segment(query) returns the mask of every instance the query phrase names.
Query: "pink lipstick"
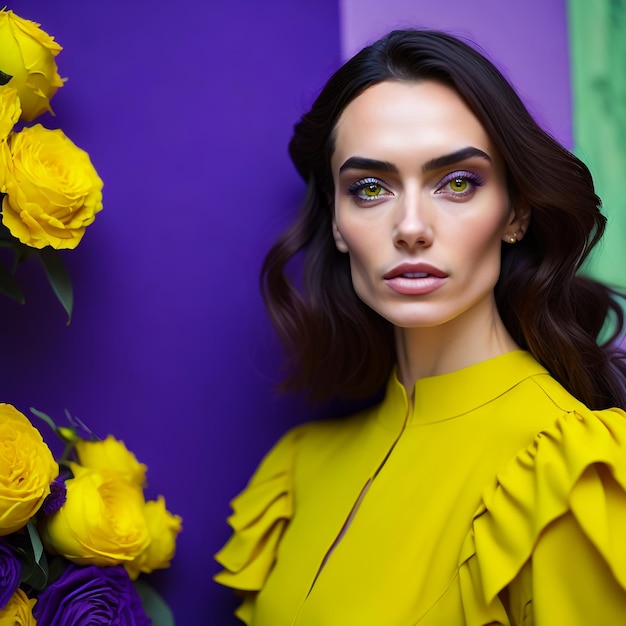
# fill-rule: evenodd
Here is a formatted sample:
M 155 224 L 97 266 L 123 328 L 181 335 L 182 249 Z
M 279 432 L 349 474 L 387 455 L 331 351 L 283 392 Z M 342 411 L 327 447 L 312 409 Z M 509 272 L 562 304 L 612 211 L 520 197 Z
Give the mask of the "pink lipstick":
M 446 282 L 448 275 L 441 270 L 431 265 L 423 263 L 412 264 L 408 263 L 404 263 L 392 269 L 383 276 L 385 282 L 391 289 L 400 294 L 405 295 L 425 295 L 434 291 L 440 287 Z

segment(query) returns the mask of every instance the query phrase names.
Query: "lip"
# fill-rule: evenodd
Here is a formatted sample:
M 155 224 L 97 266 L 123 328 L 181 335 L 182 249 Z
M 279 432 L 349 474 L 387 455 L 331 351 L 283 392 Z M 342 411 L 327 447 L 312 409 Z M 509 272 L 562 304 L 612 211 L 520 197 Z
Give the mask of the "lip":
M 436 267 L 428 264 L 422 263 L 412 264 L 408 263 L 404 263 L 392 269 L 383 276 L 385 283 L 394 291 L 403 295 L 426 295 L 440 288 L 446 281 L 449 275 Z
M 412 263 L 404 263 L 388 271 L 383 277 L 385 280 L 394 279 L 398 277 L 406 277 L 407 274 L 426 274 L 438 278 L 447 278 L 448 275 L 437 267 L 424 263 L 410 264 Z

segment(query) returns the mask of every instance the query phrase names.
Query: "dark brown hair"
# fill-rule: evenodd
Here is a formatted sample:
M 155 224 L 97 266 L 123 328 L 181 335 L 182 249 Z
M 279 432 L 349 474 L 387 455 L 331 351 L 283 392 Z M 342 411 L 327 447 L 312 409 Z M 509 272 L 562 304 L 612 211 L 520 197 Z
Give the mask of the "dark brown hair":
M 575 274 L 606 227 L 588 168 L 537 125 L 511 86 L 491 62 L 467 44 L 447 34 L 429 30 L 396 30 L 359 52 L 332 76 L 307 114 L 297 124 L 288 150 L 295 166 L 309 186 L 299 217 L 270 250 L 262 267 L 262 289 L 266 306 L 288 354 L 288 374 L 284 387 L 290 390 L 305 390 L 318 401 L 334 396 L 363 397 L 373 395 L 384 385 L 396 358 L 391 324 L 362 302 L 352 288 L 348 256 L 337 251 L 333 239 L 328 198 L 334 195 L 330 161 L 334 148 L 334 128 L 344 108 L 368 87 L 387 80 L 416 81 L 435 80 L 453 88 L 461 96 L 488 133 L 506 164 L 508 189 L 514 206 L 530 207 L 532 218 L 527 234 L 514 246 L 503 245 L 501 274 L 495 289 L 497 306 L 505 325 L 516 342 L 535 356 L 573 395 L 593 409 L 626 405 L 624 354 L 610 346 L 622 331 L 624 320 L 617 293 L 597 282 Z M 304 254 L 301 290 L 287 276 L 287 263 L 300 253 Z M 612 318 L 612 330 L 601 347 L 596 341 L 607 318 Z

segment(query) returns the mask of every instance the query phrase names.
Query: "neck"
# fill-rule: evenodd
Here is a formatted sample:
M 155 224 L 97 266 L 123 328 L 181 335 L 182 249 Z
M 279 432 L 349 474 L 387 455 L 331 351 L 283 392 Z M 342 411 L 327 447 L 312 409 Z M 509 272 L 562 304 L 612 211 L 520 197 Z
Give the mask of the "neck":
M 449 373 L 509 352 L 519 348 L 506 329 L 499 315 L 493 298 L 489 298 L 479 306 L 475 306 L 465 313 L 446 323 L 432 327 L 420 328 L 395 328 L 396 351 L 398 358 L 398 377 L 410 394 L 416 381 L 425 377 Z

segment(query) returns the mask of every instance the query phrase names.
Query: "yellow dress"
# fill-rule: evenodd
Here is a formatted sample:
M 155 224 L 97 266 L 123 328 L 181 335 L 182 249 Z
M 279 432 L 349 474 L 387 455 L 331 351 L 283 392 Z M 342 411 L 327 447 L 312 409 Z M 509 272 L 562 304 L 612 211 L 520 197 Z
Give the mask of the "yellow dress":
M 404 387 L 392 375 L 382 404 L 343 420 L 307 423 L 288 432 L 267 455 L 247 487 L 233 502 L 232 537 L 216 558 L 226 568 L 215 577 L 218 582 L 241 591 L 244 601 L 237 615 L 251 626 L 479 626 L 489 624 L 549 626 L 609 626 L 626 624 L 626 414 L 620 410 L 590 411 L 561 387 L 526 351 L 515 351 L 452 373 L 423 379 L 416 383 L 414 407 L 410 412 Z

